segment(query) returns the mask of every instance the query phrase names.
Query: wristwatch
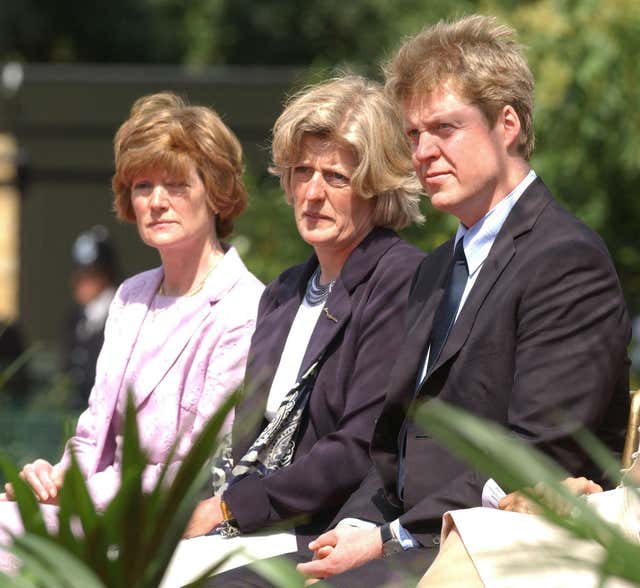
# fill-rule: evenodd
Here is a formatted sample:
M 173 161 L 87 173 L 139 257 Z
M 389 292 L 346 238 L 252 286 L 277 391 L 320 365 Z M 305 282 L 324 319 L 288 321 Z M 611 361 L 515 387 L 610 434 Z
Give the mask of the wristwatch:
M 399 540 L 395 538 L 388 523 L 387 523 L 379 527 L 382 544 L 382 557 L 385 558 L 404 550 Z

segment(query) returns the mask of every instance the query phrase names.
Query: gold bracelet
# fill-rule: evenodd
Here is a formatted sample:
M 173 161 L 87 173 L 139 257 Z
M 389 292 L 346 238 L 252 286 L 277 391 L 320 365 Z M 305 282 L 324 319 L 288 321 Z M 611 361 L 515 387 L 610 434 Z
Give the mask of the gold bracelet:
M 228 522 L 232 521 L 234 517 L 233 516 L 224 499 L 221 499 L 220 504 L 221 511 L 223 516 L 223 520 L 224 522 Z

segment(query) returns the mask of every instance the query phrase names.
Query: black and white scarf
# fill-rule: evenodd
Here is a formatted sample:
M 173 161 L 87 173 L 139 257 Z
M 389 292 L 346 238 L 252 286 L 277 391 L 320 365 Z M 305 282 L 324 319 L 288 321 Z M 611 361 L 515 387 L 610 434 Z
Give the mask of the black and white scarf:
M 262 477 L 291 464 L 295 450 L 296 438 L 304 410 L 307 404 L 324 356 L 323 352 L 284 397 L 273 420 L 263 430 L 243 457 L 234 466 L 230 452 L 213 469 L 215 495 L 220 495 L 236 481 L 254 472 Z M 229 523 L 223 523 L 216 528 L 216 532 L 227 537 L 236 536 L 240 531 Z

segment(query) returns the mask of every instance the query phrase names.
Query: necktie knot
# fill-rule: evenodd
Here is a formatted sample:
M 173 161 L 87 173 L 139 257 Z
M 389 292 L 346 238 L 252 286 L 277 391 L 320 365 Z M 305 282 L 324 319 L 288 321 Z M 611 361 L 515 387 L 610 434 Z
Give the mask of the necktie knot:
M 453 261 L 455 265 L 462 264 L 465 266 L 467 273 L 468 278 L 468 269 L 467 262 L 464 250 L 464 239 L 461 237 L 458 242 L 455 249 L 454 254 Z

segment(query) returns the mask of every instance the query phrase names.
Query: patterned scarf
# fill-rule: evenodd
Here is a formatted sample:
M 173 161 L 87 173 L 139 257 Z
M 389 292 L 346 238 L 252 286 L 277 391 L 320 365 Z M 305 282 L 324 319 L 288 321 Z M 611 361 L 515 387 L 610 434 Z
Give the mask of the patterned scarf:
M 225 457 L 213 470 L 215 495 L 220 495 L 236 481 L 254 472 L 263 477 L 278 469 L 288 466 L 292 461 L 295 450 L 296 438 L 304 410 L 307 404 L 324 356 L 324 351 L 287 394 L 280 405 L 274 418 L 263 430 L 243 457 L 234 466 L 229 452 Z M 231 537 L 239 534 L 238 529 L 226 522 L 216 527 L 216 532 L 226 537 Z

